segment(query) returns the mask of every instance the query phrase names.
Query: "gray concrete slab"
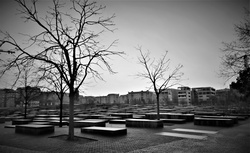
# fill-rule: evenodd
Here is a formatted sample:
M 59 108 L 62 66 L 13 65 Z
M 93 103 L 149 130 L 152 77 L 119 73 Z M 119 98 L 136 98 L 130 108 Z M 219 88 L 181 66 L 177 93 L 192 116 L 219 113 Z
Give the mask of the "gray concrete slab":
M 177 129 L 173 129 L 173 131 L 187 132 L 194 133 L 198 133 L 211 134 L 215 134 L 218 132 L 216 131 L 212 131 L 204 130 L 190 129 L 176 128 Z
M 163 132 L 159 133 L 155 133 L 158 135 L 165 136 L 178 137 L 182 138 L 195 139 L 202 140 L 206 140 L 207 136 L 199 135 L 185 134 L 181 133 L 167 132 Z

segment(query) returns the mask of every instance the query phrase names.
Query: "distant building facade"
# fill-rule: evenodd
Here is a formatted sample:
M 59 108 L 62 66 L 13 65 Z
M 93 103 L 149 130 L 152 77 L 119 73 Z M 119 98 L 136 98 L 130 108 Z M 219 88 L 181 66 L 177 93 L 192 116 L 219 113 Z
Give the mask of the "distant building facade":
M 95 98 L 95 102 L 98 104 L 106 104 L 107 102 L 107 96 L 98 96 L 96 97 Z
M 36 87 L 26 86 L 28 87 L 23 87 L 17 88 L 16 93 L 17 91 L 17 98 L 16 96 L 18 103 L 17 101 L 17 105 L 22 106 L 24 106 L 24 104 L 27 100 L 28 104 L 28 106 L 34 105 L 38 105 L 37 104 L 39 100 L 39 97 L 41 93 L 41 92 L 40 88 Z
M 197 88 L 192 88 L 193 94 L 193 104 L 196 105 L 202 104 L 202 102 L 204 102 L 208 101 L 210 97 L 215 96 L 216 92 L 216 90 L 214 88 L 210 87 L 199 87 Z
M 40 102 L 40 106 L 59 106 L 60 104 L 60 98 L 59 100 L 58 96 L 56 92 L 42 92 L 39 98 Z M 63 105 L 69 105 L 69 93 L 64 93 L 63 100 Z M 76 100 L 75 99 L 74 104 L 80 104 L 84 102 L 81 102 L 85 100 L 83 100 L 83 96 L 79 95 L 78 100 Z
M 100 102 L 100 98 L 97 97 L 97 98 L 93 96 L 84 96 L 81 102 L 81 104 L 94 104 Z M 105 98 L 105 99 L 107 99 Z M 105 100 L 105 101 L 107 101 Z
M 191 105 L 191 92 L 192 92 L 190 87 L 184 86 L 182 87 L 178 87 L 178 105 L 182 106 L 185 105 L 183 106 Z
M 174 105 L 178 105 L 178 90 L 176 89 L 165 89 L 159 96 L 160 104 L 163 105 L 171 105 L 169 106 Z
M 17 92 L 15 90 L 11 89 L 0 89 L 0 107 L 15 107 L 16 99 Z
M 241 95 L 239 95 L 231 89 L 224 89 L 216 90 L 211 87 L 204 87 L 192 88 L 185 86 L 174 89 L 167 89 L 162 92 L 159 97 L 160 105 L 173 106 L 177 106 L 178 105 L 183 106 L 192 105 L 213 104 L 220 103 L 225 105 L 230 101 L 237 101 Z M 11 107 L 22 106 L 24 101 L 26 91 L 28 96 L 29 94 L 28 105 L 29 107 L 48 106 L 60 106 L 60 100 L 55 92 L 41 92 L 40 88 L 34 87 L 27 87 L 27 89 L 23 88 L 18 88 L 17 90 L 9 89 L 0 89 L 0 107 Z M 115 94 L 109 94 L 105 96 L 79 96 L 75 102 L 75 104 L 131 104 L 129 105 L 140 104 L 142 105 L 147 104 L 155 104 L 156 100 L 156 96 L 154 92 L 146 90 L 148 91 L 132 91 L 127 94 L 123 95 Z M 69 93 L 64 94 L 63 104 L 69 105 Z
M 107 102 L 108 104 L 112 104 L 119 103 L 119 94 L 108 94 L 107 97 Z
M 57 97 L 56 93 L 50 92 L 42 92 L 40 96 L 39 97 L 40 102 L 40 106 L 54 106 L 59 105 L 60 102 L 58 96 Z
M 95 96 L 97 97 L 91 96 L 84 96 L 81 101 L 80 103 L 83 104 L 115 104 L 119 103 L 119 94 L 109 94 L 106 96 Z
M 146 90 L 148 91 L 143 91 L 133 92 L 135 91 L 128 92 L 128 100 L 129 104 L 152 104 L 155 98 L 155 94 L 153 92 Z
M 120 95 L 119 98 L 119 103 L 124 104 L 129 104 L 128 95 Z

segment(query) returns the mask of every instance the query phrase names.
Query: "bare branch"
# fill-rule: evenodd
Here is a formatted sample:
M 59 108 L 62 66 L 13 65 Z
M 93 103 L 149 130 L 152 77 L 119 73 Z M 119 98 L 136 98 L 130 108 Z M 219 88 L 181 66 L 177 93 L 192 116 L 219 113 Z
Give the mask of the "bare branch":
M 158 94 L 165 90 L 165 89 L 177 84 L 180 80 L 183 74 L 183 73 L 180 72 L 180 70 L 183 66 L 182 65 L 178 65 L 172 72 L 169 72 L 169 75 L 166 74 L 169 70 L 170 59 L 167 59 L 167 50 L 165 53 L 157 62 L 153 59 L 153 61 L 149 56 L 149 52 L 148 52 L 144 54 L 142 51 L 141 47 L 138 48 L 138 49 L 140 53 L 140 57 L 138 58 L 139 64 L 140 64 L 145 68 L 145 72 L 141 72 L 137 74 L 137 76 L 142 78 L 149 79 L 151 82 L 155 92 Z M 173 83 L 169 85 L 169 84 L 172 80 Z
M 113 32 L 113 29 L 110 28 L 114 26 L 113 20 L 115 15 L 108 17 L 103 17 L 102 12 L 105 8 L 105 6 L 98 6 L 96 2 L 85 0 L 71 0 L 71 9 L 68 10 L 67 6 L 68 0 L 64 4 L 59 2 L 59 0 L 53 0 L 51 5 L 45 15 L 42 13 L 39 14 L 39 7 L 37 1 L 33 0 L 29 3 L 24 0 L 14 0 L 20 5 L 19 14 L 27 23 L 33 23 L 38 33 L 30 34 L 21 34 L 27 38 L 27 43 L 21 43 L 8 33 L 6 32 L 1 32 L 3 38 L 0 42 L 0 48 L 8 48 L 9 51 L 15 52 L 15 54 L 11 55 L 5 66 L 2 71 L 1 75 L 12 69 L 16 69 L 19 73 L 23 70 L 20 67 L 32 61 L 42 67 L 40 69 L 44 73 L 39 73 L 41 78 L 51 82 L 55 81 L 55 86 L 59 84 L 63 79 L 63 84 L 68 86 L 68 89 L 70 93 L 70 104 L 74 104 L 74 96 L 78 93 L 79 89 L 89 76 L 95 77 L 101 79 L 102 77 L 99 68 L 107 70 L 111 73 L 115 73 L 111 66 L 109 61 L 111 56 L 121 56 L 125 53 L 119 51 L 111 50 L 116 42 L 116 40 L 106 47 L 98 41 L 98 37 L 102 35 L 104 31 Z M 101 27 L 100 31 L 93 30 L 95 26 Z M 72 137 L 72 122 L 69 129 Z M 73 114 L 73 109 L 71 105 L 70 109 L 71 109 L 70 113 Z M 61 80 L 57 80 L 59 76 Z M 49 76 L 46 79 L 45 76 Z
M 233 77 L 239 74 L 240 71 L 245 69 L 250 66 L 248 59 L 250 56 L 250 25 L 249 10 L 246 10 L 246 17 L 244 21 L 239 24 L 235 25 L 235 31 L 237 36 L 237 40 L 230 43 L 223 43 L 224 47 L 225 46 L 221 51 L 225 54 L 223 58 L 222 57 L 223 62 L 222 63 L 221 76 L 228 78 L 228 80 Z

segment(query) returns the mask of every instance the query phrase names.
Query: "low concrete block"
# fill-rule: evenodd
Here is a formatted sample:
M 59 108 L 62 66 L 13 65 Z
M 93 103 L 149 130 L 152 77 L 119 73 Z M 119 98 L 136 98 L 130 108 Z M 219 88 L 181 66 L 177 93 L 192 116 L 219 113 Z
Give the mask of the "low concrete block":
M 112 120 L 121 119 L 121 117 L 115 116 L 104 116 L 99 118 L 100 119 L 104 119 L 109 121 Z
M 228 114 L 231 116 L 236 116 L 239 120 L 243 120 L 248 119 L 250 115 L 248 114 Z
M 32 120 L 32 119 L 13 119 L 12 121 L 12 125 L 19 125 L 24 124 L 28 124 L 33 121 Z
M 145 115 L 143 115 L 133 114 L 133 118 L 136 119 L 145 119 Z
M 181 124 L 186 123 L 186 120 L 184 119 L 161 119 L 164 123 L 168 123 Z
M 4 128 L 15 128 L 17 126 L 15 125 L 5 125 Z
M 234 123 L 234 124 L 238 124 L 238 117 L 234 116 L 201 116 L 201 118 L 211 118 L 224 119 L 232 119 Z
M 16 133 L 21 133 L 25 134 L 38 135 L 52 133 L 54 132 L 54 126 L 52 125 L 39 125 L 31 124 L 27 124 L 25 125 L 16 125 L 15 130 Z
M 160 118 L 163 119 L 184 119 L 188 122 L 192 122 L 194 119 L 194 114 L 189 114 L 173 113 L 160 113 Z M 157 113 L 148 113 L 144 115 L 147 117 L 145 118 L 152 119 L 157 119 Z
M 96 119 L 85 119 L 87 120 L 82 120 L 74 121 L 74 127 L 85 127 L 96 126 L 105 127 L 106 125 L 106 120 Z
M 194 114 L 181 114 L 180 117 L 180 119 L 184 119 L 188 122 L 192 122 L 194 119 Z
M 129 118 L 133 118 L 133 114 L 131 113 L 113 113 L 109 115 L 114 116 L 121 117 L 122 119 Z
M 126 128 L 122 128 L 106 127 L 83 127 L 85 128 L 81 128 L 81 132 L 86 133 L 91 133 L 104 135 L 113 136 L 121 135 L 125 135 L 127 134 L 127 130 Z
M 59 120 L 52 120 L 48 122 L 50 123 L 50 124 L 55 126 L 59 126 L 60 122 Z M 68 121 L 62 121 L 62 126 L 65 125 L 69 125 Z
M 114 120 L 110 120 L 109 123 L 112 124 L 126 124 L 126 120 L 118 119 L 112 119 Z
M 50 116 L 51 115 L 43 114 L 39 114 L 35 116 L 38 118 L 49 118 Z
M 50 122 L 30 122 L 29 124 L 42 125 L 51 125 Z
M 74 121 L 82 120 L 82 118 L 76 117 L 72 118 L 74 119 Z M 63 120 L 65 121 L 69 121 L 70 120 L 69 117 L 64 117 Z
M 231 119 L 226 119 L 210 118 L 195 118 L 194 121 L 194 125 L 198 125 L 211 126 L 218 126 L 229 127 L 234 125 L 234 121 Z
M 5 123 L 5 117 L 0 117 L 0 123 Z
M 194 111 L 193 113 L 197 116 L 219 116 L 224 115 L 224 113 L 219 111 L 210 112 L 202 111 Z
M 96 114 L 94 115 L 90 115 L 86 118 L 89 119 L 99 119 L 103 117 L 105 117 L 105 115 Z
M 74 116 L 82 119 L 86 119 L 90 117 L 90 115 L 88 114 L 78 114 Z
M 126 127 L 135 127 L 150 128 L 163 128 L 163 121 L 161 120 L 156 120 L 140 119 L 127 119 L 126 122 Z
M 51 121 L 45 118 L 36 118 L 32 120 L 34 121 L 32 122 L 48 122 Z

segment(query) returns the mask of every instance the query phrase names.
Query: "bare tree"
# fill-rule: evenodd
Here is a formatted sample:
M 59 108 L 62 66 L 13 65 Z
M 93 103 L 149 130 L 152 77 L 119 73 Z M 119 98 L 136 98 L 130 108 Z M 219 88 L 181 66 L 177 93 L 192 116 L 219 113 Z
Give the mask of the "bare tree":
M 139 64 L 143 66 L 145 71 L 142 72 L 137 74 L 138 77 L 144 78 L 150 80 L 151 85 L 150 88 L 153 88 L 156 95 L 157 107 L 157 117 L 158 121 L 160 119 L 159 112 L 160 112 L 159 107 L 159 100 L 160 94 L 167 89 L 179 83 L 181 78 L 184 74 L 180 72 L 180 70 L 183 66 L 179 64 L 173 71 L 170 71 L 170 66 L 169 68 L 170 63 L 170 59 L 167 59 L 167 50 L 165 53 L 160 59 L 156 61 L 155 59 L 150 58 L 150 56 L 149 52 L 145 53 L 143 53 L 141 48 L 138 48 L 139 52 L 140 51 Z
M 19 66 L 20 71 L 16 74 L 19 79 L 16 80 L 12 85 L 23 86 L 23 88 L 17 88 L 17 89 L 19 96 L 18 100 L 21 102 L 22 106 L 24 106 L 24 118 L 26 118 L 27 114 L 27 108 L 29 104 L 30 106 L 31 101 L 36 100 L 37 98 L 40 94 L 40 89 L 37 87 L 39 82 L 36 81 L 35 76 L 35 72 L 33 68 L 32 66 L 30 65 L 34 63 L 27 63 L 27 64 L 23 66 Z
M 110 73 L 114 73 L 108 61 L 111 55 L 116 55 L 120 56 L 124 53 L 122 52 L 111 50 L 116 41 L 112 42 L 109 46 L 106 47 L 97 40 L 104 31 L 114 32 L 111 28 L 114 24 L 112 21 L 115 16 L 107 17 L 102 17 L 102 12 L 105 8 L 105 6 L 99 5 L 95 2 L 84 0 L 72 0 L 70 3 L 70 9 L 67 8 L 68 6 L 66 1 L 65 4 L 60 4 L 58 0 L 54 0 L 49 11 L 47 11 L 45 16 L 41 16 L 38 12 L 37 0 L 31 0 L 32 3 L 29 3 L 24 0 L 16 0 L 20 7 L 20 13 L 25 21 L 29 21 L 28 24 L 30 23 L 38 29 L 36 34 L 22 34 L 28 38 L 27 44 L 20 43 L 12 36 L 6 32 L 0 32 L 5 37 L 0 42 L 0 47 L 6 46 L 5 48 L 12 46 L 8 50 L 15 52 L 15 56 L 11 58 L 3 72 L 33 60 L 40 64 L 44 65 L 44 70 L 49 71 L 52 69 L 56 69 L 69 89 L 70 104 L 69 109 L 69 129 L 68 140 L 74 140 L 74 106 L 75 96 L 88 77 L 95 77 L 102 79 L 101 75 L 98 71 L 106 68 Z
M 250 66 L 249 65 L 250 49 L 250 14 L 249 10 L 246 9 L 246 16 L 244 20 L 244 21 L 239 24 L 235 25 L 235 31 L 237 36 L 237 40 L 229 43 L 223 43 L 225 47 L 222 50 L 225 54 L 223 58 L 222 66 L 221 75 L 229 79 L 239 74 L 240 71 L 245 69 Z
M 58 72 L 54 69 L 50 68 L 49 70 L 45 69 L 47 68 L 41 67 L 38 69 L 38 73 L 42 73 L 41 77 L 38 77 L 38 82 L 44 82 L 44 83 L 41 87 L 45 89 L 46 90 L 51 91 L 51 92 L 56 94 L 60 102 L 59 107 L 60 105 L 60 109 L 59 116 L 60 118 L 59 127 L 62 127 L 62 122 L 63 102 L 64 96 L 68 88 L 63 79 L 63 76 Z

